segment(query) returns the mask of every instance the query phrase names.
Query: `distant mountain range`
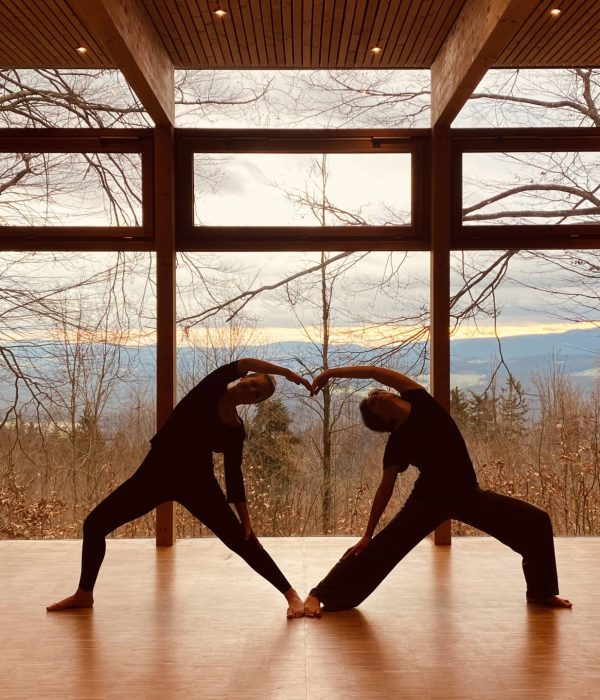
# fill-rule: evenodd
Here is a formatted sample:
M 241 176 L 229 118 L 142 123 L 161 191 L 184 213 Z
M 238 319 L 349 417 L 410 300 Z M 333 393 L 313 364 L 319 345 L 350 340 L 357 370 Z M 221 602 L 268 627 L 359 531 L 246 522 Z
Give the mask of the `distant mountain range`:
M 600 377 L 600 329 L 583 329 L 556 333 L 514 336 L 503 339 L 500 344 L 493 338 L 458 339 L 451 342 L 451 358 L 452 384 L 466 387 L 474 390 L 482 388 L 485 384 L 491 369 L 502 358 L 510 370 L 525 386 L 529 385 L 533 374 L 545 372 L 554 365 L 558 365 L 574 384 L 582 389 L 593 388 L 594 380 Z
M 482 390 L 487 384 L 491 371 L 501 356 L 513 375 L 527 388 L 531 388 L 532 374 L 545 372 L 554 365 L 559 365 L 562 371 L 582 390 L 594 389 L 595 380 L 600 377 L 600 329 L 582 329 L 560 333 L 514 336 L 503 339 L 500 345 L 493 337 L 451 340 L 451 385 L 475 391 Z M 246 347 L 242 353 L 247 356 L 257 356 L 292 368 L 301 373 L 305 371 L 300 363 L 309 368 L 320 365 L 318 349 L 310 342 L 287 341 L 252 347 Z M 154 347 L 138 347 L 126 346 L 123 359 L 131 368 L 127 382 L 112 395 L 112 402 L 124 399 L 131 381 L 147 386 L 151 393 L 155 375 L 156 352 Z M 365 364 L 374 360 L 377 354 L 373 349 L 358 345 L 333 345 L 330 360 L 332 366 L 347 364 Z M 27 344 L 27 351 L 37 354 L 37 365 L 45 371 L 60 370 L 60 346 L 46 341 L 38 352 L 35 342 Z M 14 382 L 4 371 L 0 383 L 0 400 L 8 400 L 14 393 Z M 183 346 L 178 353 L 178 361 L 181 367 L 190 367 L 193 357 L 193 350 Z M 406 364 L 398 367 L 401 371 L 417 358 L 422 347 L 417 346 L 406 359 Z M 24 348 L 14 345 L 10 348 L 26 362 Z M 224 350 L 222 354 L 225 362 L 230 353 Z M 427 382 L 428 376 L 420 376 L 420 381 Z M 500 371 L 499 379 L 502 383 L 504 371 Z
M 574 383 L 582 388 L 590 387 L 596 377 L 600 377 L 600 329 L 583 329 L 557 333 L 513 336 L 504 338 L 499 344 L 497 339 L 488 337 L 451 340 L 451 382 L 453 386 L 459 386 L 476 391 L 485 388 L 492 370 L 502 358 L 509 369 L 525 386 L 529 385 L 533 374 L 546 371 L 553 365 L 559 365 Z M 256 348 L 260 356 L 298 368 L 293 358 L 301 358 L 308 367 L 317 366 L 319 362 L 317 350 L 312 344 L 300 342 L 282 342 Z M 332 365 L 347 363 L 367 363 L 376 357 L 377 352 L 367 347 L 349 344 L 336 346 L 332 352 Z M 419 357 L 421 347 L 417 346 L 406 358 L 406 367 Z M 499 371 L 501 380 L 506 371 Z

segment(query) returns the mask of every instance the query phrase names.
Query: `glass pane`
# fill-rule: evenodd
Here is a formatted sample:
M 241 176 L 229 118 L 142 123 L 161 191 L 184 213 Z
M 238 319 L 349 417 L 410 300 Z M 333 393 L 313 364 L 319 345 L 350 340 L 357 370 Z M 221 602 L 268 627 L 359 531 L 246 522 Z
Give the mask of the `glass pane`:
M 473 224 L 497 225 L 502 224 L 535 224 L 552 225 L 600 222 L 600 204 L 596 192 L 600 184 L 600 154 L 596 152 L 565 152 L 543 153 L 532 152 L 528 153 L 473 153 L 463 154 L 463 221 L 466 225 Z
M 195 128 L 423 128 L 429 127 L 430 73 L 426 70 L 375 70 L 337 71 L 315 70 L 264 71 L 260 70 L 232 71 L 189 70 L 175 72 L 176 92 L 176 123 L 178 127 Z
M 146 253 L 1 253 L 0 261 L 3 289 L 0 304 L 0 517 L 2 538 L 80 538 L 82 521 L 94 506 L 136 470 L 148 449 L 148 441 L 155 431 L 155 300 L 153 292 L 154 256 Z M 151 515 L 117 530 L 117 536 L 154 536 L 153 520 Z
M 497 69 L 488 71 L 453 123 L 454 127 L 549 127 L 556 126 L 573 127 L 600 126 L 600 70 L 596 68 L 582 68 L 567 69 Z
M 41 68 L 37 69 L 4 69 L 0 71 L 0 96 L 2 103 L 0 114 L 0 126 L 7 128 L 13 127 L 52 128 L 119 128 L 152 126 L 152 121 L 120 72 L 116 70 L 100 69 L 59 69 Z
M 178 351 L 180 395 L 190 390 L 205 374 L 221 364 L 242 357 L 257 357 L 287 367 L 310 379 L 327 366 L 374 363 L 395 367 L 428 385 L 429 254 L 421 253 L 358 253 L 330 252 L 307 254 L 285 252 L 262 254 L 179 254 L 177 311 L 180 329 Z M 312 399 L 304 388 L 278 377 L 276 394 L 269 400 L 248 409 L 244 419 L 247 433 L 244 461 L 245 484 L 253 521 L 264 535 L 358 534 L 365 526 L 370 503 L 380 478 L 385 437 L 366 429 L 361 422 L 357 403 L 371 387 L 369 382 L 345 380 L 331 382 L 331 394 L 321 393 Z M 404 474 L 385 518 L 391 518 L 412 487 L 415 474 Z M 187 535 L 210 534 L 182 511 L 178 528 Z
M 229 155 L 195 154 L 194 225 L 227 226 L 408 225 L 411 220 L 411 154 L 387 154 L 233 154 Z
M 0 154 L 0 226 L 140 226 L 142 222 L 142 186 L 141 155 L 136 153 L 63 153 L 21 153 L 17 154 Z
M 452 280 L 454 334 L 451 343 L 452 412 L 466 439 L 481 486 L 528 501 L 550 513 L 556 535 L 600 535 L 600 486 L 597 478 L 600 402 L 600 369 L 598 363 L 600 336 L 597 320 L 600 303 L 600 259 L 597 251 L 558 250 L 554 251 L 496 251 L 455 253 Z M 455 531 L 461 534 L 479 534 L 471 528 L 456 522 Z

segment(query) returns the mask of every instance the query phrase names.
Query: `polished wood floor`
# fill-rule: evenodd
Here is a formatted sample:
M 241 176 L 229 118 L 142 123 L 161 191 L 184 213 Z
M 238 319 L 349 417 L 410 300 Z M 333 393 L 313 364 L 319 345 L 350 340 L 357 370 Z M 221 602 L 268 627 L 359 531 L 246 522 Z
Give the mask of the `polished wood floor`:
M 71 592 L 78 577 L 80 543 L 75 541 L 0 541 L 0 698 L 79 699 L 159 699 L 264 698 L 326 700 L 386 698 L 561 699 L 600 699 L 600 538 L 561 538 L 556 540 L 561 591 L 575 603 L 571 611 L 526 606 L 519 556 L 489 538 L 455 538 L 451 548 L 435 547 L 428 541 L 422 542 L 358 610 L 326 615 L 320 620 L 285 620 L 283 598 L 215 539 L 179 541 L 174 548 L 157 550 L 149 540 L 111 540 L 97 587 L 95 609 L 47 615 L 45 605 Z M 264 539 L 264 544 L 302 595 L 320 579 L 353 538 L 307 538 L 303 539 Z

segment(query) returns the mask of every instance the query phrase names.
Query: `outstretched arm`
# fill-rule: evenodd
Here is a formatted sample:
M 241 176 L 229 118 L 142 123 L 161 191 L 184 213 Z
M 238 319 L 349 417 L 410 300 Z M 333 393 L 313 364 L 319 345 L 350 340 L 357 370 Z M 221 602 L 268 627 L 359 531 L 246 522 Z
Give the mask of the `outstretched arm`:
M 266 361 L 254 358 L 243 358 L 237 361 L 237 366 L 240 371 L 247 372 L 252 372 L 270 374 L 281 376 L 296 384 L 302 385 L 312 393 L 311 385 L 308 381 L 291 370 Z
M 398 467 L 390 466 L 384 469 L 381 481 L 374 497 L 368 522 L 363 536 L 356 545 L 351 548 L 343 555 L 343 559 L 358 555 L 367 548 L 370 543 L 376 527 L 391 498 L 398 472 Z
M 357 366 L 340 367 L 328 369 L 323 372 L 314 380 L 312 388 L 315 394 L 332 378 L 372 379 L 381 383 L 400 392 L 406 391 L 410 389 L 414 389 L 423 388 L 419 384 L 411 379 L 407 376 L 391 369 L 369 365 L 361 365 Z
M 256 543 L 258 546 L 262 547 L 252 527 L 246 502 L 235 502 L 234 506 L 238 514 L 244 533 L 244 539 L 248 541 L 249 540 Z

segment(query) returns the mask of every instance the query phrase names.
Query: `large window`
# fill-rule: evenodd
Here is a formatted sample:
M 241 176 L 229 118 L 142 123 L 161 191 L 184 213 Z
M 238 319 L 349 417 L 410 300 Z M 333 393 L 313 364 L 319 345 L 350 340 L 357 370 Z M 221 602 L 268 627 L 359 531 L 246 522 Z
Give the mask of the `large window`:
M 598 254 L 594 251 L 497 251 L 456 253 L 453 264 L 454 334 L 451 344 L 451 410 L 466 438 L 482 486 L 527 500 L 549 512 L 557 535 L 597 535 L 600 531 L 599 443 L 600 435 L 600 384 L 598 310 Z M 456 532 L 472 534 L 471 528 L 455 523 Z
M 216 365 L 244 356 L 255 356 L 291 368 L 310 379 L 329 366 L 376 363 L 399 368 L 427 384 L 429 371 L 428 340 L 429 278 L 429 255 L 425 253 L 332 251 L 317 253 L 269 253 L 219 254 L 181 253 L 178 257 L 178 295 L 177 312 L 179 320 L 178 370 L 181 395 Z M 275 396 L 247 413 L 245 419 L 247 434 L 244 470 L 249 501 L 256 527 L 264 535 L 357 534 L 363 529 L 371 500 L 380 477 L 385 437 L 367 430 L 359 419 L 358 402 L 370 387 L 367 382 L 338 381 L 313 398 L 305 390 L 280 378 Z M 414 473 L 400 478 L 395 499 L 386 516 L 390 516 L 412 487 Z M 204 530 L 182 510 L 179 519 L 181 534 L 192 535 Z
M 1 253 L 0 262 L 3 289 L 0 317 L 0 538 L 68 538 L 81 536 L 81 524 L 88 511 L 134 471 L 145 454 L 155 426 L 155 301 L 152 285 L 154 259 L 149 253 Z M 152 517 L 128 525 L 116 534 L 153 536 Z

